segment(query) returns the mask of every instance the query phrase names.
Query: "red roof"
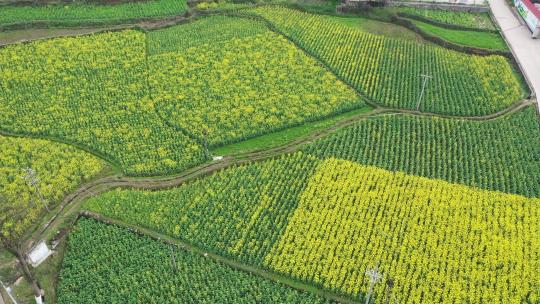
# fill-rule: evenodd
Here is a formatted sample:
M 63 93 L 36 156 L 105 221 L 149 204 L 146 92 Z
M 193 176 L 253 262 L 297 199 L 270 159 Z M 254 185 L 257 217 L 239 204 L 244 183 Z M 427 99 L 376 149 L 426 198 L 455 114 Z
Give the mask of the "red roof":
M 540 18 L 540 10 L 529 0 L 521 0 L 524 4 L 539 20 Z

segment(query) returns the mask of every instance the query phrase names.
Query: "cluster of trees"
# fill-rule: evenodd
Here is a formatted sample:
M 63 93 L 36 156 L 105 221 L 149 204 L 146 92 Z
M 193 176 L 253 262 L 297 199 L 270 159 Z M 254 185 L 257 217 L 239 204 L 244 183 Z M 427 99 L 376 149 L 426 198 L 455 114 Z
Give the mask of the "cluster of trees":
M 0 50 L 0 122 L 3 128 L 15 133 L 48 136 L 61 139 L 94 151 L 116 163 L 128 174 L 144 175 L 177 172 L 202 162 L 208 158 L 204 148 L 193 139 L 175 128 L 164 123 L 155 111 L 146 82 L 145 35 L 137 31 L 127 30 L 73 38 L 60 38 L 6 47 Z
M 320 164 L 301 195 L 298 207 L 290 218 L 286 229 L 265 259 L 265 264 L 271 268 L 298 278 L 319 284 L 327 288 L 354 295 L 365 294 L 369 288 L 369 279 L 364 273 L 380 261 L 380 271 L 394 282 L 393 292 L 402 303 L 536 303 L 540 298 L 537 278 L 540 256 L 540 241 L 538 237 L 538 219 L 540 215 L 540 199 L 476 189 L 471 187 L 364 166 L 348 161 L 329 158 Z M 384 295 L 385 284 L 378 284 L 374 291 L 380 296 Z
M 59 303 L 159 303 L 306 303 L 330 303 L 323 298 L 308 293 L 304 293 L 272 281 L 230 267 L 216 262 L 190 251 L 136 234 L 126 229 L 101 223 L 92 219 L 80 218 L 68 240 L 68 248 L 60 275 L 57 295 Z
M 426 84 L 423 99 L 419 107 L 420 111 L 448 114 L 473 116 L 492 113 L 505 108 L 519 100 L 522 96 L 520 83 L 515 75 L 509 62 L 503 56 L 474 56 L 456 52 L 437 46 L 377 36 L 354 28 L 348 27 L 321 16 L 281 7 L 271 6 L 263 6 L 248 11 L 244 14 L 254 14 L 265 19 L 291 39 L 325 63 L 338 75 L 378 104 L 396 108 L 416 109 L 423 86 L 422 74 L 430 77 Z
M 304 151 L 322 158 L 334 157 L 353 161 L 363 164 L 376 166 L 394 171 L 403 171 L 408 173 L 486 189 L 519 194 L 532 197 L 540 197 L 540 129 L 535 107 L 530 107 L 519 112 L 490 121 L 472 121 L 400 115 L 377 117 L 364 120 L 305 147 Z
M 206 44 L 188 48 L 181 52 L 173 52 L 149 57 L 150 73 L 149 78 L 152 98 L 163 117 L 182 128 L 193 133 L 195 137 L 212 147 L 238 141 L 337 113 L 364 106 L 364 102 L 356 92 L 338 79 L 315 60 L 307 55 L 284 38 L 270 31 L 243 38 L 233 38 L 222 44 Z M 196 35 L 192 40 L 199 41 Z

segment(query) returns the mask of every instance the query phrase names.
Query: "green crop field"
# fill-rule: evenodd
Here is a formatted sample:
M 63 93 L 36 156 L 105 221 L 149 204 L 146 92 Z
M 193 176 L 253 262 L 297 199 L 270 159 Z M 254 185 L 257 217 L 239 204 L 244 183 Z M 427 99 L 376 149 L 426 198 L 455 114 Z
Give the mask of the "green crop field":
M 481 50 L 483 55 L 414 32 L 396 14 L 448 42 L 496 50 L 507 50 L 488 14 L 383 7 L 356 14 L 334 14 L 337 2 L 281 0 L 277 3 L 154 0 L 135 2 L 88 1 L 59 4 L 0 4 L 0 29 L 5 45 L 0 47 L 0 278 L 21 303 L 33 303 L 35 296 L 45 295 L 46 303 L 280 303 L 539 303 L 540 238 L 540 124 L 538 106 L 510 53 Z M 36 267 L 26 257 L 43 240 L 55 253 Z
M 91 219 L 81 218 L 70 235 L 67 246 L 69 250 L 64 259 L 58 290 L 58 303 L 81 303 L 85 302 L 100 303 L 176 303 L 180 299 L 182 303 L 323 303 L 331 303 L 322 298 L 288 288 L 280 284 L 251 275 L 207 259 L 201 255 L 143 236 L 138 235 L 126 229 L 104 224 Z
M 418 107 L 420 111 L 469 116 L 489 114 L 505 108 L 522 98 L 521 86 L 514 74 L 511 65 L 503 56 L 470 56 L 436 46 L 386 38 L 382 36 L 374 35 L 343 25 L 328 18 L 287 8 L 262 6 L 244 14 L 254 14 L 263 18 L 281 32 L 322 61 L 340 77 L 352 85 L 376 104 L 397 108 L 416 109 L 422 86 L 422 74 L 432 77 L 426 87 L 424 100 Z
M 445 180 L 491 190 L 520 194 L 533 197 L 540 197 L 540 164 L 538 156 L 540 152 L 540 128 L 535 108 L 531 107 L 503 118 L 483 122 L 409 116 L 403 115 L 378 117 L 361 121 L 350 127 L 325 138 L 304 148 L 305 152 L 324 158 L 333 157 L 350 160 L 367 165 L 372 165 L 394 171 L 401 171 L 416 175 Z
M 185 0 L 148 0 L 150 1 L 130 2 L 110 6 L 104 5 L 84 3 L 83 1 L 66 4 L 29 6 L 1 6 L 0 27 L 13 24 L 21 24 L 42 23 L 54 25 L 62 25 L 66 26 L 84 24 L 101 24 L 127 22 L 140 19 L 175 16 L 186 12 L 188 8 L 187 4 Z
M 509 50 L 503 38 L 498 33 L 486 32 L 467 31 L 450 29 L 440 27 L 430 24 L 415 20 L 411 20 L 411 22 L 424 32 L 437 36 L 447 41 L 461 45 L 485 49 L 505 51 Z
M 205 249 L 248 263 L 261 266 L 356 298 L 367 292 L 362 270 L 375 265 L 377 259 L 384 262 L 384 271 L 398 282 L 402 301 L 409 303 L 441 301 L 444 282 L 452 282 L 444 297 L 452 301 L 486 301 L 517 298 L 538 299 L 533 279 L 539 253 L 536 245 L 534 220 L 540 211 L 538 199 L 473 188 L 436 179 L 430 179 L 361 165 L 353 162 L 331 158 L 319 160 L 302 152 L 275 160 L 230 169 L 173 190 L 154 192 L 116 190 L 91 199 L 85 207 L 95 212 L 170 235 Z M 453 269 L 466 262 L 471 263 L 461 278 L 452 277 Z M 524 269 L 524 281 L 507 276 L 515 270 L 499 271 L 500 267 L 507 269 Z M 512 291 L 499 297 L 492 292 L 500 288 Z M 485 244 L 480 251 L 471 250 L 481 239 Z M 429 272 L 431 280 L 420 280 Z M 431 271 L 433 262 L 438 272 Z M 490 281 L 489 277 L 498 277 L 497 281 Z M 407 271 L 413 266 L 414 272 Z M 454 222 L 460 225 L 447 225 Z

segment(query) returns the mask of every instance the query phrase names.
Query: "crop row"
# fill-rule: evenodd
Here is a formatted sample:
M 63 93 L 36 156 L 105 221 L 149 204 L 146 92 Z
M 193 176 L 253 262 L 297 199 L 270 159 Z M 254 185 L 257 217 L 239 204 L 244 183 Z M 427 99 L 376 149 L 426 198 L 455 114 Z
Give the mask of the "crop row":
M 338 75 L 378 104 L 398 108 L 416 109 L 422 93 L 424 75 L 428 76 L 423 97 L 418 108 L 422 111 L 447 114 L 472 116 L 492 113 L 505 108 L 519 100 L 522 95 L 520 82 L 514 74 L 511 64 L 504 57 L 498 56 L 481 57 L 460 53 L 436 46 L 378 36 L 345 26 L 324 17 L 281 7 L 263 6 L 247 11 L 248 16 L 254 14 L 263 18 L 278 30 L 326 64 Z
M 372 165 L 394 171 L 401 171 L 416 175 L 440 179 L 486 189 L 519 194 L 531 197 L 540 197 L 540 127 L 535 108 L 531 107 L 519 112 L 498 119 L 486 121 L 472 121 L 401 115 L 375 117 L 363 120 L 305 147 L 304 151 L 323 159 L 331 157 L 350 160 L 367 165 Z
M 58 290 L 58 303 L 278 303 L 330 303 L 324 299 L 307 293 L 300 292 L 254 275 L 232 269 L 228 266 L 215 262 L 192 252 L 143 236 L 138 235 L 126 229 L 101 223 L 92 219 L 80 218 L 67 242 L 68 248 L 60 274 Z
M 0 224 L 0 232 L 4 235 L 14 239 L 25 233 L 29 227 L 37 221 L 47 208 L 51 209 L 57 206 L 65 194 L 72 190 L 81 183 L 93 177 L 105 168 L 105 163 L 94 156 L 70 146 L 39 139 L 16 138 L 0 136 L 0 211 Z M 23 219 L 19 219 L 20 214 L 27 214 Z

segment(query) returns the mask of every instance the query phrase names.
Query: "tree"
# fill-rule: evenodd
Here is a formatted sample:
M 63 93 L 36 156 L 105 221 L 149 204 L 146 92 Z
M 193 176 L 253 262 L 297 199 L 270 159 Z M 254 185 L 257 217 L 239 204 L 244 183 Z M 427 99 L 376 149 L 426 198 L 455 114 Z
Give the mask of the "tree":
M 23 239 L 24 233 L 29 224 L 33 223 L 39 215 L 39 210 L 35 208 L 29 208 L 28 204 L 19 203 L 22 201 L 14 202 L 8 202 L 4 195 L 0 194 L 0 236 L 1 246 L 14 255 L 19 262 L 24 276 L 31 285 L 33 292 L 36 297 L 41 297 L 41 290 L 36 279 L 31 271 L 25 256 L 24 244 Z

